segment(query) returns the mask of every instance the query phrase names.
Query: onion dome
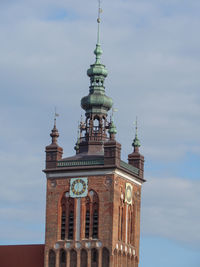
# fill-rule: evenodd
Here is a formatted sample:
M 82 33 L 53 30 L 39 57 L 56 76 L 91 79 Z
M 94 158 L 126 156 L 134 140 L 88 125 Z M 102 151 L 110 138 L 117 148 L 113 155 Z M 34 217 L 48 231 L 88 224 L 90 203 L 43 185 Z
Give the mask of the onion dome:
M 96 47 L 94 51 L 94 53 L 96 57 L 95 63 L 91 65 L 87 72 L 87 74 L 90 78 L 90 87 L 89 94 L 81 99 L 81 106 L 86 112 L 86 116 L 89 116 L 89 114 L 102 114 L 107 116 L 107 112 L 112 108 L 113 102 L 111 98 L 105 95 L 105 91 L 104 82 L 108 74 L 108 72 L 105 66 L 106 65 L 101 64 L 100 59 L 103 52 L 101 48 L 101 46 L 99 42 L 99 25 L 100 21 L 99 17 L 97 21 L 98 23 L 98 35 Z
M 141 145 L 139 140 L 136 134 L 134 141 L 133 139 L 133 141 L 132 146 L 135 147 L 140 147 Z

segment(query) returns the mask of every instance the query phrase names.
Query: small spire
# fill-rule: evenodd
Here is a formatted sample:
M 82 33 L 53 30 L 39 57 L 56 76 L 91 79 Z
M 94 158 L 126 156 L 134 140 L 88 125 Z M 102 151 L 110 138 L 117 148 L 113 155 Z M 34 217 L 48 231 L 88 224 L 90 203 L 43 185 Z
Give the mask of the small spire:
M 110 139 L 113 140 L 115 140 L 115 135 L 117 134 L 117 130 L 113 120 L 114 114 L 115 111 L 116 113 L 117 109 L 113 108 L 112 109 L 112 114 L 110 119 L 109 130 L 108 131 L 110 135 Z
M 139 152 L 139 147 L 141 146 L 140 142 L 138 138 L 138 123 L 137 118 L 136 116 L 135 129 L 135 137 L 133 141 L 132 145 L 134 148 L 134 152 Z
M 57 139 L 59 136 L 58 129 L 57 131 L 56 124 L 56 117 L 60 116 L 59 115 L 56 111 L 56 107 L 55 109 L 54 120 L 54 126 L 50 135 L 52 138 L 52 144 L 57 144 Z
M 80 124 L 78 121 L 78 125 L 77 136 L 77 141 L 74 147 L 74 149 L 76 152 L 77 154 L 79 151 L 80 137 Z

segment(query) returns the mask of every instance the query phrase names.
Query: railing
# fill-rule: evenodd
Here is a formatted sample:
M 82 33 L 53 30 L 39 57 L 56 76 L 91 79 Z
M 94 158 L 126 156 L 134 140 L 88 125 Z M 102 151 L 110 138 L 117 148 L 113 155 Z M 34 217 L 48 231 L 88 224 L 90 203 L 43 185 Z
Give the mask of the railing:
M 79 160 L 75 161 L 77 160 L 67 161 L 58 161 L 57 166 L 58 167 L 69 167 L 84 166 L 102 165 L 104 165 L 104 159 L 98 159 L 96 160 Z

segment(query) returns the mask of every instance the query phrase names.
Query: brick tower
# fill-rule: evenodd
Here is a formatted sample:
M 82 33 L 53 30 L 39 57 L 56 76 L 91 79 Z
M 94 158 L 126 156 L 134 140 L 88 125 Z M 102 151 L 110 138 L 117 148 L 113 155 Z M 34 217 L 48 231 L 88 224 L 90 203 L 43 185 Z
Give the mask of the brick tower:
M 91 65 L 87 73 L 90 78 L 89 94 L 81 99 L 81 105 L 85 112 L 85 121 L 80 122 L 80 134 L 75 147 L 76 155 L 68 158 L 63 158 L 63 149 L 56 143 L 59 135 L 56 125 L 56 118 L 51 135 L 52 143 L 46 149 L 46 166 L 45 171 L 47 179 L 46 219 L 45 258 L 45 267 L 138 267 L 139 259 L 140 217 L 141 186 L 144 181 L 143 176 L 144 158 L 139 151 L 140 144 L 136 134 L 133 144 L 133 153 L 128 156 L 128 163 L 121 160 L 121 146 L 116 140 L 115 136 L 117 131 L 112 118 L 108 121 L 108 113 L 112 106 L 112 99 L 105 95 L 104 81 L 107 76 L 107 70 L 100 60 L 102 52 L 99 40 L 100 8 L 99 10 L 98 25 L 98 39 L 94 53 L 96 57 L 95 63 Z

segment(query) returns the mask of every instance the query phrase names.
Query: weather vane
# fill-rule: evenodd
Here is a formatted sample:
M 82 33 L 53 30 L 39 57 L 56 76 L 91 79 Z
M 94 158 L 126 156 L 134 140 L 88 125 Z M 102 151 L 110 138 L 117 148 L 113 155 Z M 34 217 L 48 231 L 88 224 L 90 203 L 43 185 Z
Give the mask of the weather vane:
M 54 124 L 56 127 L 56 117 L 60 116 L 59 115 L 56 110 L 56 106 L 55 108 L 54 119 Z

